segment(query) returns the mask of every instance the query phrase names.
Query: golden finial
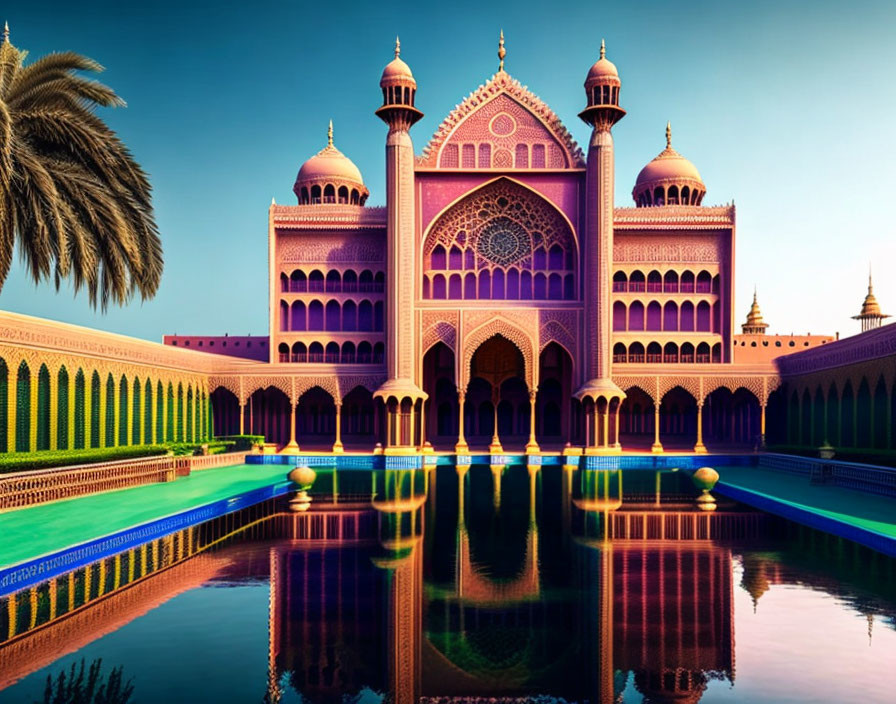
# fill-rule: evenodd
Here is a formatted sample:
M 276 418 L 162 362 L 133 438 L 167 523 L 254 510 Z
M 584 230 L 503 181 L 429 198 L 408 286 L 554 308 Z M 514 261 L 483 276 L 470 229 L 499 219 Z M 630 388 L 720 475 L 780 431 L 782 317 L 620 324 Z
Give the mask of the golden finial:
M 754 283 L 754 289 L 753 304 L 756 305 L 758 304 L 757 297 L 757 287 Z
M 503 28 L 500 32 L 498 53 L 499 61 L 499 71 L 504 72 L 504 59 L 506 55 L 506 51 L 504 47 L 505 42 L 504 39 Z
M 3 40 L 4 44 L 9 42 L 9 37 L 10 33 L 9 28 L 8 21 L 5 21 L 4 24 L 3 36 Z
M 329 122 L 328 131 L 328 147 L 333 147 L 333 125 L 332 118 Z
M 395 49 L 394 48 L 395 58 L 399 58 L 400 56 L 400 51 L 401 47 L 399 38 L 400 37 L 396 36 Z
M 869 284 L 868 288 L 869 294 L 872 293 L 873 289 L 872 278 L 872 265 L 870 261 L 869 264 Z
M 605 40 L 603 39 L 601 40 L 600 55 L 600 59 L 605 59 L 606 49 L 605 44 Z
M 669 149 L 671 148 L 671 122 L 667 120 L 666 133 L 666 148 Z

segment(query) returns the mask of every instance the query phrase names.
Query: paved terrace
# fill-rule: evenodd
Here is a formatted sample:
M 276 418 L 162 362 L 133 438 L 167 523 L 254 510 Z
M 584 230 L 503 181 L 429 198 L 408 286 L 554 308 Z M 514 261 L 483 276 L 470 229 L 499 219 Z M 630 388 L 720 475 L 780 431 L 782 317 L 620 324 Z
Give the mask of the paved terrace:
M 896 499 L 837 486 L 810 484 L 808 476 L 792 474 L 778 470 L 759 467 L 719 467 L 720 480 L 716 488 L 716 492 L 768 512 L 860 543 L 896 557 Z
M 272 484 L 285 478 L 287 468 L 281 465 L 242 465 L 198 471 L 169 483 L 158 483 L 76 498 L 0 513 L 0 569 L 33 558 L 62 550 L 102 536 L 139 525 L 143 523 Z

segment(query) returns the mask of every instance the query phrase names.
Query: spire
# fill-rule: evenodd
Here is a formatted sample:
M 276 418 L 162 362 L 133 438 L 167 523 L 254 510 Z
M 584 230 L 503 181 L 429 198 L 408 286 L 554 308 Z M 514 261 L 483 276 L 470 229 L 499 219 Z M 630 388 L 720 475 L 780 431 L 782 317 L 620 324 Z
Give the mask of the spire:
M 499 72 L 504 72 L 504 60 L 506 55 L 506 51 L 504 47 L 505 42 L 504 39 L 503 28 L 500 32 L 498 53 L 499 61 Z
M 8 21 L 4 21 L 3 38 L 3 43 L 9 43 L 9 38 L 10 32 L 9 28 Z
M 868 291 L 869 295 L 873 294 L 872 271 L 872 265 L 870 261 L 869 264 Z
M 861 321 L 862 332 L 879 327 L 884 319 L 892 316 L 882 313 L 881 308 L 874 295 L 873 290 L 873 285 L 871 267 L 869 262 L 868 292 L 863 302 L 860 314 L 852 318 Z
M 328 129 L 328 147 L 334 147 L 333 140 L 333 126 L 332 119 L 330 119 Z
M 605 59 L 606 52 L 605 41 L 602 37 L 600 51 L 600 59 Z
M 666 148 L 671 150 L 671 122 L 667 120 L 666 133 Z
M 758 302 L 758 298 L 756 286 L 754 284 L 754 294 L 752 304 L 747 316 L 746 322 L 742 326 L 742 332 L 746 335 L 754 334 L 759 335 L 765 334 L 768 324 L 764 322 Z
M 395 47 L 394 51 L 395 57 L 395 58 L 399 58 L 400 56 L 401 45 L 400 44 L 400 40 L 398 36 L 396 36 Z

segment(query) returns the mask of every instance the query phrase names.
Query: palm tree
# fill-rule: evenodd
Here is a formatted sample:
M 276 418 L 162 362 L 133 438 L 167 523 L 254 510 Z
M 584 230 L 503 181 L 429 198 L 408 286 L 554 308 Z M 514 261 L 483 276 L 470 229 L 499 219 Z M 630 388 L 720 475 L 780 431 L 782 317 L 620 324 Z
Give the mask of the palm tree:
M 63 279 L 70 279 L 76 292 L 86 288 L 91 305 L 105 310 L 110 303 L 125 304 L 137 291 L 144 300 L 155 295 L 163 268 L 161 245 L 151 205 L 151 188 L 146 175 L 114 132 L 95 113 L 95 108 L 123 106 L 124 102 L 112 89 L 79 73 L 103 71 L 97 62 L 72 52 L 52 53 L 25 66 L 26 53 L 11 45 L 6 25 L 0 50 L 0 289 L 7 278 L 16 241 L 24 263 L 35 282 L 53 279 L 58 291 Z

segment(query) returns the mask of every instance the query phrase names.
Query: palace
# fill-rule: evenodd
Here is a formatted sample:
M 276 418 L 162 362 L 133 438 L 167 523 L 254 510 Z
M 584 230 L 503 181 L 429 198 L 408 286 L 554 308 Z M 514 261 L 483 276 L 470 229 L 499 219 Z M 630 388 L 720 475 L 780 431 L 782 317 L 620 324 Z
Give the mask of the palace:
M 265 383 L 246 385 L 239 374 L 220 378 L 212 398 L 219 433 L 251 429 L 290 449 L 332 443 L 371 447 L 379 441 L 389 453 L 432 447 L 463 452 L 472 446 L 498 452 L 579 446 L 587 452 L 614 452 L 625 446 L 705 448 L 704 439 L 755 446 L 765 431 L 765 407 L 779 380 L 772 358 L 832 340 L 824 336 L 769 337 L 755 299 L 742 335 L 733 334 L 735 215 L 734 205 L 704 206 L 707 189 L 696 167 L 674 149 L 668 124 L 664 149 L 638 173 L 632 192 L 635 207 L 615 208 L 613 125 L 623 117 L 620 76 L 601 45 L 600 59 L 587 71 L 582 119 L 593 128 L 585 154 L 549 107 L 505 71 L 502 35 L 498 71 L 447 116 L 420 155 L 415 154 L 410 130 L 421 117 L 416 81 L 396 42 L 395 56 L 381 74 L 382 104 L 374 113 L 387 124 L 385 207 L 367 207 L 369 192 L 356 165 L 335 147 L 331 123 L 327 145 L 300 167 L 294 186 L 297 205 L 272 205 L 269 212 L 270 338 L 255 340 L 255 352 L 266 349 Z M 251 341 L 215 338 L 166 337 L 166 343 L 247 357 Z

